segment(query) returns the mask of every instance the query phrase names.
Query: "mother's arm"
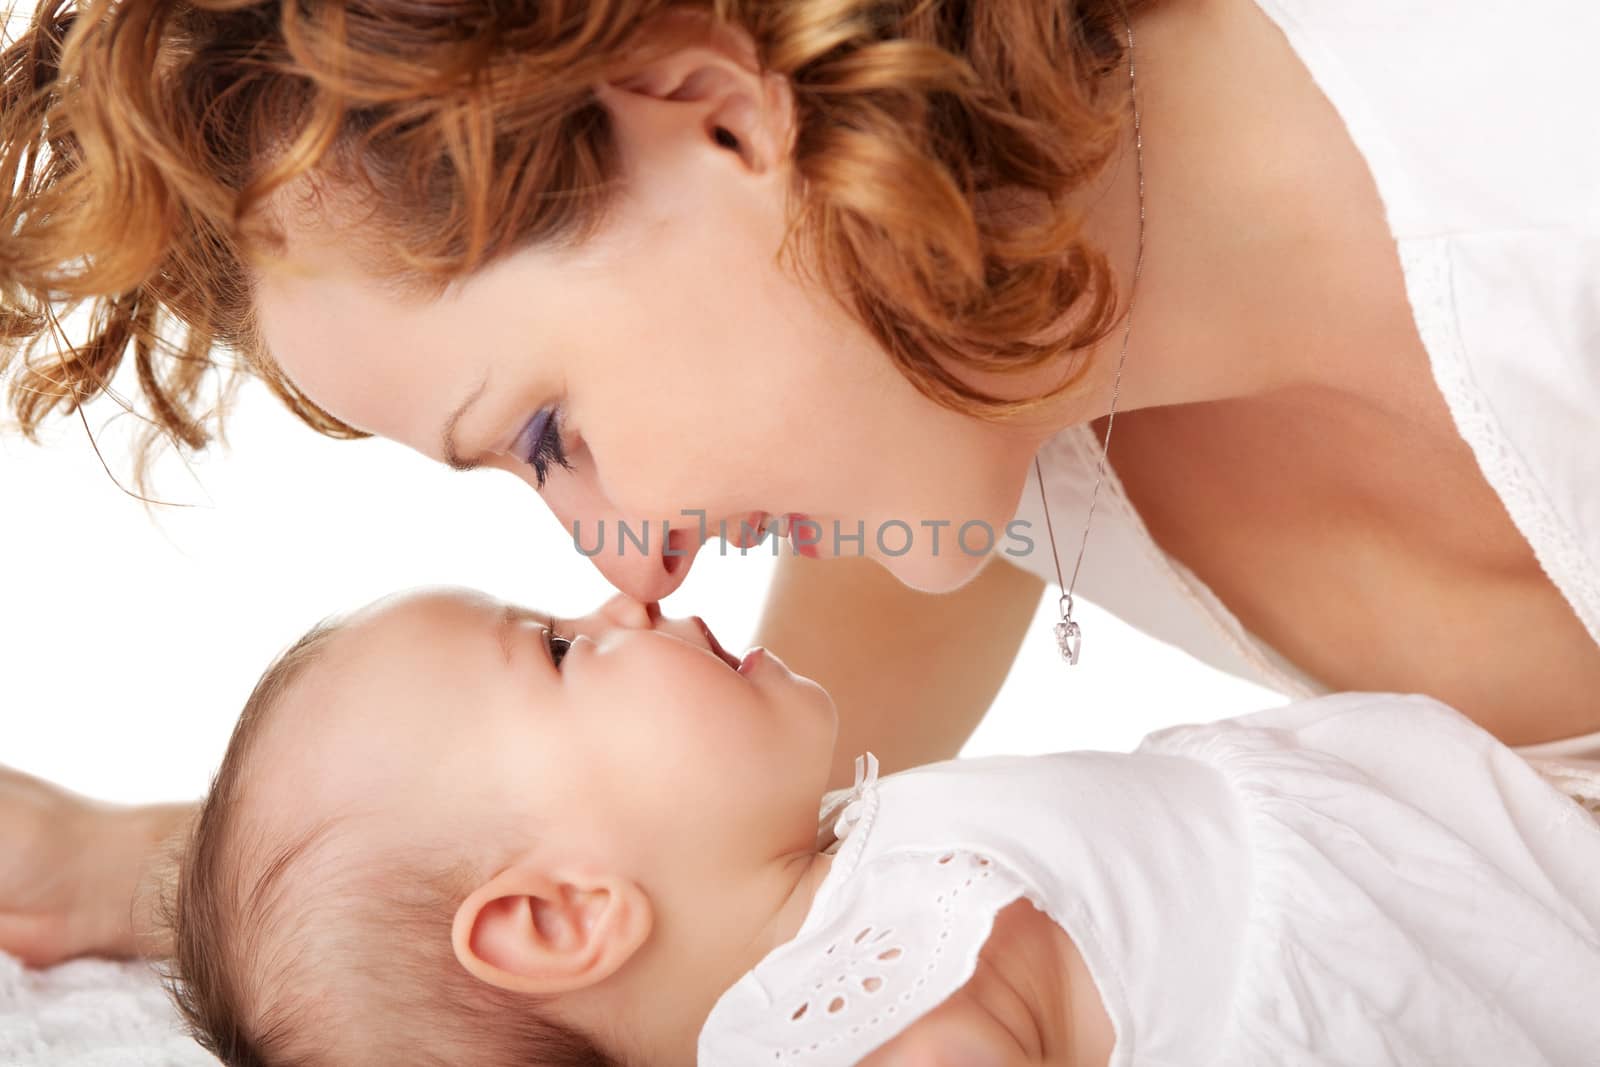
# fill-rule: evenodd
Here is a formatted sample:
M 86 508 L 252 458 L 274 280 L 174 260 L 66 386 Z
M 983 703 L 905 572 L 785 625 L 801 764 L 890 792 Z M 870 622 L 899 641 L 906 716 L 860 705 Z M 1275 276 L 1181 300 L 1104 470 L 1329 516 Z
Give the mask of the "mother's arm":
M 152 930 L 150 910 L 157 896 L 140 888 L 164 842 L 185 828 L 194 810 L 192 804 L 121 807 L 100 804 L 18 771 L 0 767 L 0 949 L 39 967 L 82 955 L 134 956 L 142 950 L 160 952 L 165 947 L 141 941 L 139 932 Z
M 832 786 L 850 785 L 855 756 L 868 748 L 878 756 L 885 772 L 954 757 L 986 712 L 1008 672 L 1043 589 L 1043 581 L 995 556 L 970 583 L 949 594 L 926 594 L 906 588 L 878 563 L 864 557 L 815 560 L 785 555 L 778 565 L 757 637 L 795 671 L 819 681 L 833 696 L 840 711 L 840 733 Z

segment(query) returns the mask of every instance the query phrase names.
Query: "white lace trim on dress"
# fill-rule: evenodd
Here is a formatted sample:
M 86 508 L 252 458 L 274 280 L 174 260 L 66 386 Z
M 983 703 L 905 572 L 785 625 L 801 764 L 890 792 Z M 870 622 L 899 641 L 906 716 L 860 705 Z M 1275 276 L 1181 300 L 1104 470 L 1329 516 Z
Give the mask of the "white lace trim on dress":
M 1398 241 L 1397 246 L 1418 333 L 1429 356 L 1435 378 L 1461 437 L 1468 443 L 1485 478 L 1501 500 L 1515 525 L 1532 549 L 1539 564 L 1576 613 L 1593 640 L 1600 644 L 1600 571 L 1550 503 L 1522 457 L 1517 453 L 1473 378 L 1458 328 L 1448 244 L 1444 239 L 1422 241 Z
M 700 1060 L 707 1067 L 754 1067 L 759 1064 L 848 1067 L 878 1049 L 962 987 L 971 978 L 999 910 L 1024 895 L 1023 883 L 989 855 L 967 850 L 899 852 L 872 860 L 860 873 L 854 869 L 877 811 L 879 761 L 871 752 L 856 758 L 854 785 L 827 798 L 820 817 L 825 831 L 829 821 L 840 849 L 796 938 L 770 955 L 716 1004 L 701 1035 Z

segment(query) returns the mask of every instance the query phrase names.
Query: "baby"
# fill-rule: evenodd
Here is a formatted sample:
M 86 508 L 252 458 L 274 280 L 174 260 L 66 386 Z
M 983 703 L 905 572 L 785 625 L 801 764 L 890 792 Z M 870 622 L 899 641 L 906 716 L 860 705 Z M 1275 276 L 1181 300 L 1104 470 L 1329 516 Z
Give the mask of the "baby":
M 857 786 L 820 808 L 834 753 L 836 714 L 828 694 L 758 647 L 737 660 L 704 627 L 620 597 L 554 633 L 547 617 L 464 592 L 430 591 L 390 599 L 310 633 L 270 668 L 249 699 L 185 853 L 173 901 L 173 993 L 201 1041 L 229 1065 L 508 1065 L 1013 1064 L 1590 1063 L 1600 1036 L 1600 826 L 1464 717 L 1420 698 L 1346 695 L 1152 736 L 1138 751 L 955 761 L 878 778 L 872 758 L 858 761 Z

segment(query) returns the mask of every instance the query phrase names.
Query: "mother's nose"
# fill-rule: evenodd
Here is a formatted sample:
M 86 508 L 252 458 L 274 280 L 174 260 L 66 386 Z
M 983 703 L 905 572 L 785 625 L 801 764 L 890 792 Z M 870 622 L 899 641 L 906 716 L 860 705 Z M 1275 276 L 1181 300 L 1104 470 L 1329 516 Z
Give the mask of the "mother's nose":
M 568 533 L 575 552 L 589 560 L 616 589 L 639 602 L 652 603 L 666 597 L 683 583 L 702 544 L 702 528 L 693 516 L 679 516 L 677 523 L 661 518 L 644 519 L 621 515 L 600 494 L 577 483 L 577 479 L 552 478 L 541 494 Z
M 600 571 L 615 588 L 637 601 L 651 603 L 664 599 L 679 587 L 687 576 L 702 543 L 698 531 L 693 525 L 674 529 L 659 522 L 650 529 L 648 541 L 644 540 L 635 527 L 624 537 L 620 528 L 608 523 L 602 537 L 597 526 L 593 533 L 586 532 L 583 539 L 575 538 L 575 545 Z

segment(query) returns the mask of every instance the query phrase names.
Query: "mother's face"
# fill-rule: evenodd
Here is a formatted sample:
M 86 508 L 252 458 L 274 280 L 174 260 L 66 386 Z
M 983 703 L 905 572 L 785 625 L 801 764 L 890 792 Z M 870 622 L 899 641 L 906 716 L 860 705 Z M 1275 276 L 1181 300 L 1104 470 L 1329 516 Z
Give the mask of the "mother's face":
M 803 515 L 821 528 L 816 554 L 873 554 L 907 584 L 924 589 L 951 589 L 975 573 L 983 559 L 952 544 L 955 526 L 978 519 L 1000 532 L 1015 508 L 1036 439 L 943 409 L 916 391 L 863 329 L 818 287 L 779 264 L 791 178 L 785 158 L 751 154 L 758 133 L 743 129 L 737 150 L 689 114 L 673 114 L 665 101 L 621 93 L 614 108 L 627 188 L 596 235 L 578 248 L 533 248 L 506 258 L 428 303 L 407 301 L 363 272 L 338 229 L 322 219 L 290 223 L 288 259 L 259 278 L 258 307 L 269 352 L 289 378 L 324 409 L 353 426 L 400 442 L 444 462 L 509 470 L 535 487 L 588 552 L 605 536 L 593 561 L 616 587 L 645 602 L 661 598 L 680 584 L 704 533 L 716 537 L 723 522 L 731 539 L 758 516 Z M 617 520 L 650 525 L 649 552 L 616 536 Z M 949 521 L 936 547 L 929 522 Z M 663 523 L 672 531 L 673 557 L 664 554 Z

